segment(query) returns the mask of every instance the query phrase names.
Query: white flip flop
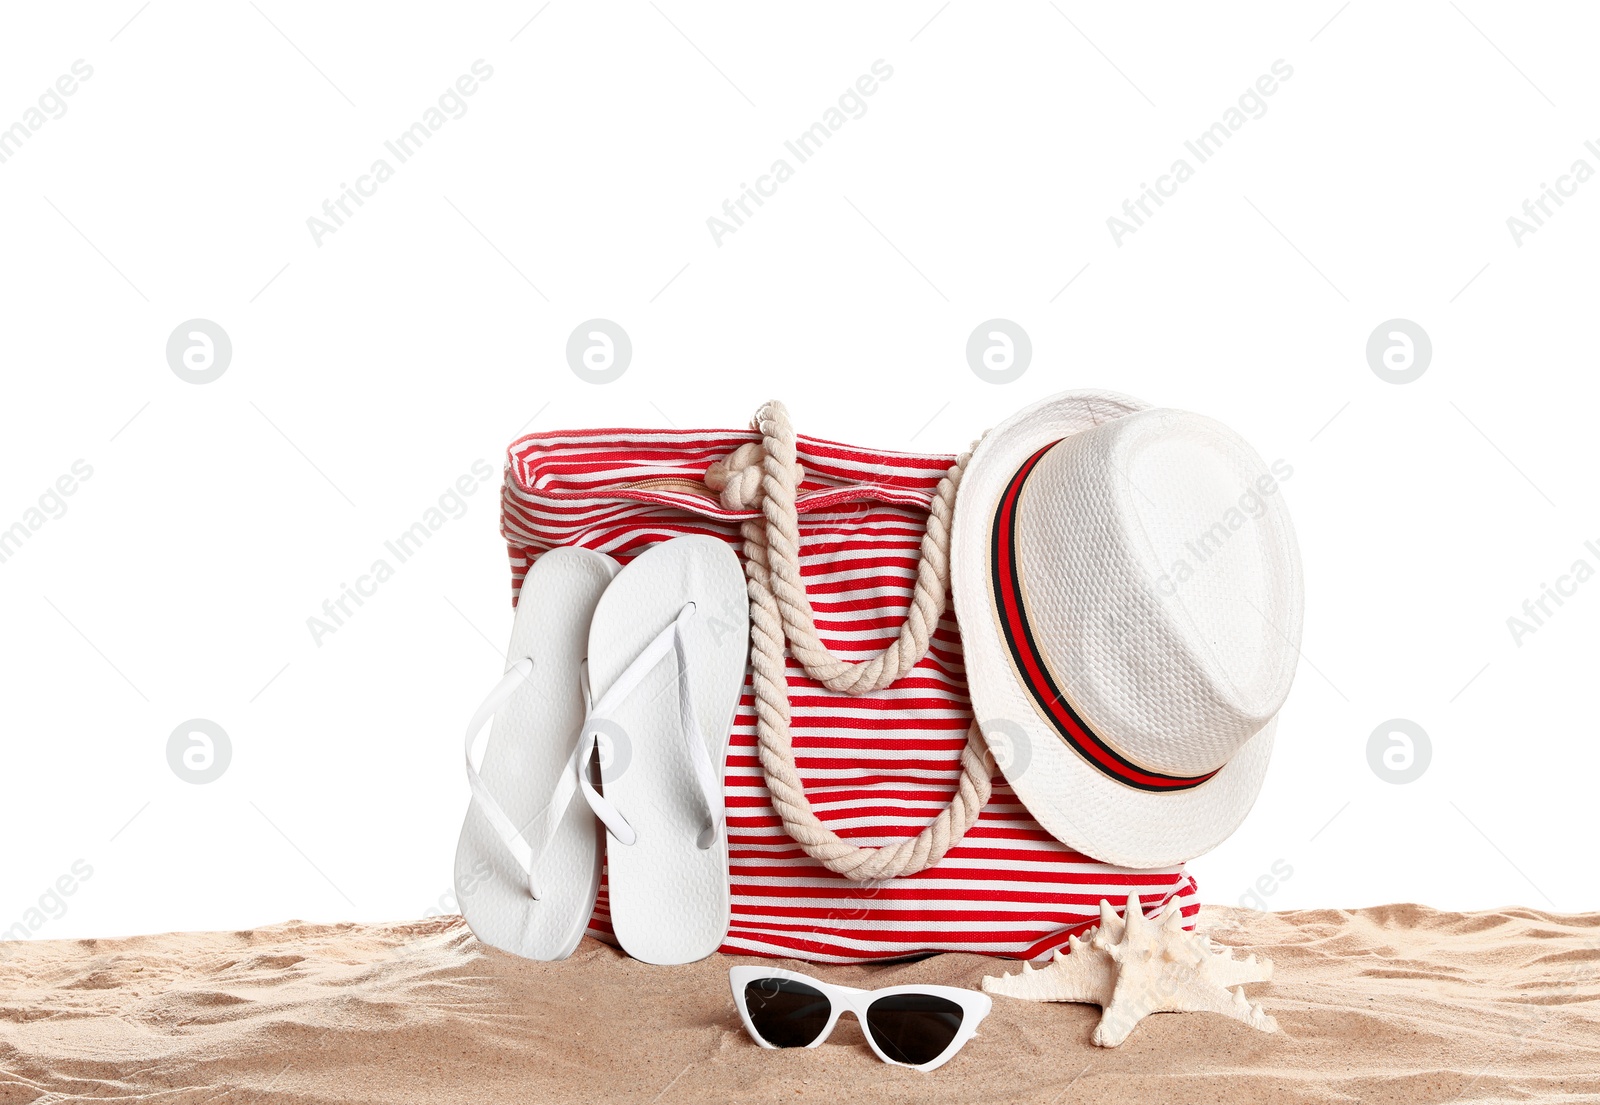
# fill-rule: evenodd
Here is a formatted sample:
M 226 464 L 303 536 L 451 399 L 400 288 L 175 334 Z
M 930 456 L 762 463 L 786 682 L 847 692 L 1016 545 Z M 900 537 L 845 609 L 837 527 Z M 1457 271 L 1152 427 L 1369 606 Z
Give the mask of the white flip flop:
M 733 718 L 744 681 L 748 639 L 748 600 L 739 559 L 727 544 L 708 535 L 677 537 L 646 551 L 619 573 L 595 609 L 589 637 L 589 674 L 596 699 L 578 748 L 580 758 L 599 750 L 602 795 L 583 777 L 578 783 L 607 830 L 607 874 L 611 923 L 620 945 L 632 957 L 653 964 L 682 964 L 705 958 L 723 944 L 730 921 L 723 773 Z
M 562 547 L 543 553 L 528 571 L 522 587 L 508 652 L 510 667 L 469 723 L 466 736 L 466 767 L 473 798 L 464 822 L 456 853 L 455 884 L 458 903 L 475 936 L 484 943 L 530 959 L 557 960 L 568 957 L 580 942 L 595 904 L 601 870 L 600 829 L 586 802 L 577 801 L 579 766 L 588 762 L 576 752 L 588 702 L 583 670 L 590 622 L 599 599 L 620 567 L 611 558 L 591 550 Z M 495 720 L 480 768 L 472 765 L 476 739 L 491 715 Z

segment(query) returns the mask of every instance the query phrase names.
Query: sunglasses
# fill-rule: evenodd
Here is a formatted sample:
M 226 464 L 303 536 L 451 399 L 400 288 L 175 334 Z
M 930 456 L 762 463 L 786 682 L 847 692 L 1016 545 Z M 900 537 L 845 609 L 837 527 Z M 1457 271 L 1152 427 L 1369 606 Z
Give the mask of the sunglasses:
M 802 974 L 759 966 L 741 966 L 730 969 L 731 991 L 748 1034 L 764 1048 L 817 1047 L 828 1037 L 843 1012 L 850 1011 L 856 1016 L 872 1049 L 882 1061 L 926 1071 L 942 1066 L 976 1033 L 979 1024 L 993 1007 L 988 994 L 949 986 L 900 986 L 869 990 L 832 985 Z

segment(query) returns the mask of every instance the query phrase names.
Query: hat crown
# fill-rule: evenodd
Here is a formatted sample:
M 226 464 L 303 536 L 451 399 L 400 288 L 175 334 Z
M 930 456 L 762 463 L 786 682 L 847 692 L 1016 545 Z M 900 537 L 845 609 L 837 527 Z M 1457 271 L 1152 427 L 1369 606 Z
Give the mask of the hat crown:
M 1068 702 L 1103 741 L 1141 767 L 1181 776 L 1202 776 L 1221 767 L 1278 712 L 1288 693 L 1297 660 L 1303 608 L 1300 568 L 1292 529 L 1275 474 L 1239 436 L 1213 420 L 1183 411 L 1153 409 L 1127 415 L 1074 434 L 1052 446 L 1028 477 L 1017 506 L 1016 555 L 1030 625 L 1046 663 Z

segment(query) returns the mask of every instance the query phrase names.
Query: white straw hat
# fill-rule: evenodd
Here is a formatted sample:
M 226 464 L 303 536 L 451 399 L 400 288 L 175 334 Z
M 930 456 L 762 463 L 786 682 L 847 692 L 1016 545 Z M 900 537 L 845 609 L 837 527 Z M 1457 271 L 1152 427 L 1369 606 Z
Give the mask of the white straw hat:
M 959 485 L 952 529 L 952 586 L 973 709 L 1006 779 L 1034 818 L 1059 841 L 1097 860 L 1132 868 L 1172 865 L 1211 850 L 1236 828 L 1254 803 L 1268 764 L 1277 714 L 1288 693 L 1298 657 L 1303 605 L 1301 571 L 1292 528 L 1274 473 L 1242 438 L 1213 420 L 1105 392 L 1070 392 L 1038 402 L 990 431 L 975 449 Z

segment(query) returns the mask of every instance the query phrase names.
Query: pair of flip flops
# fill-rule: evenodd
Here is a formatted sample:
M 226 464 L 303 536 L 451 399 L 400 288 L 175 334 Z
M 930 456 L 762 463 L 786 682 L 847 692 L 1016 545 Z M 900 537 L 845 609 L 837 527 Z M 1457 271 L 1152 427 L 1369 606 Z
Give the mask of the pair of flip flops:
M 480 941 L 527 958 L 556 961 L 572 954 L 588 926 L 606 863 L 611 923 L 619 944 L 634 958 L 660 965 L 693 962 L 718 949 L 726 935 L 730 914 L 722 776 L 731 724 L 745 676 L 748 610 L 743 573 L 734 551 L 713 537 L 685 536 L 656 545 L 622 569 L 613 558 L 592 550 L 562 547 L 540 555 L 524 579 L 508 652 L 508 670 L 469 723 L 466 738 L 467 771 L 472 795 L 456 854 L 456 889 L 461 910 Z M 476 740 L 491 717 L 495 720 L 480 765 L 473 764 Z

